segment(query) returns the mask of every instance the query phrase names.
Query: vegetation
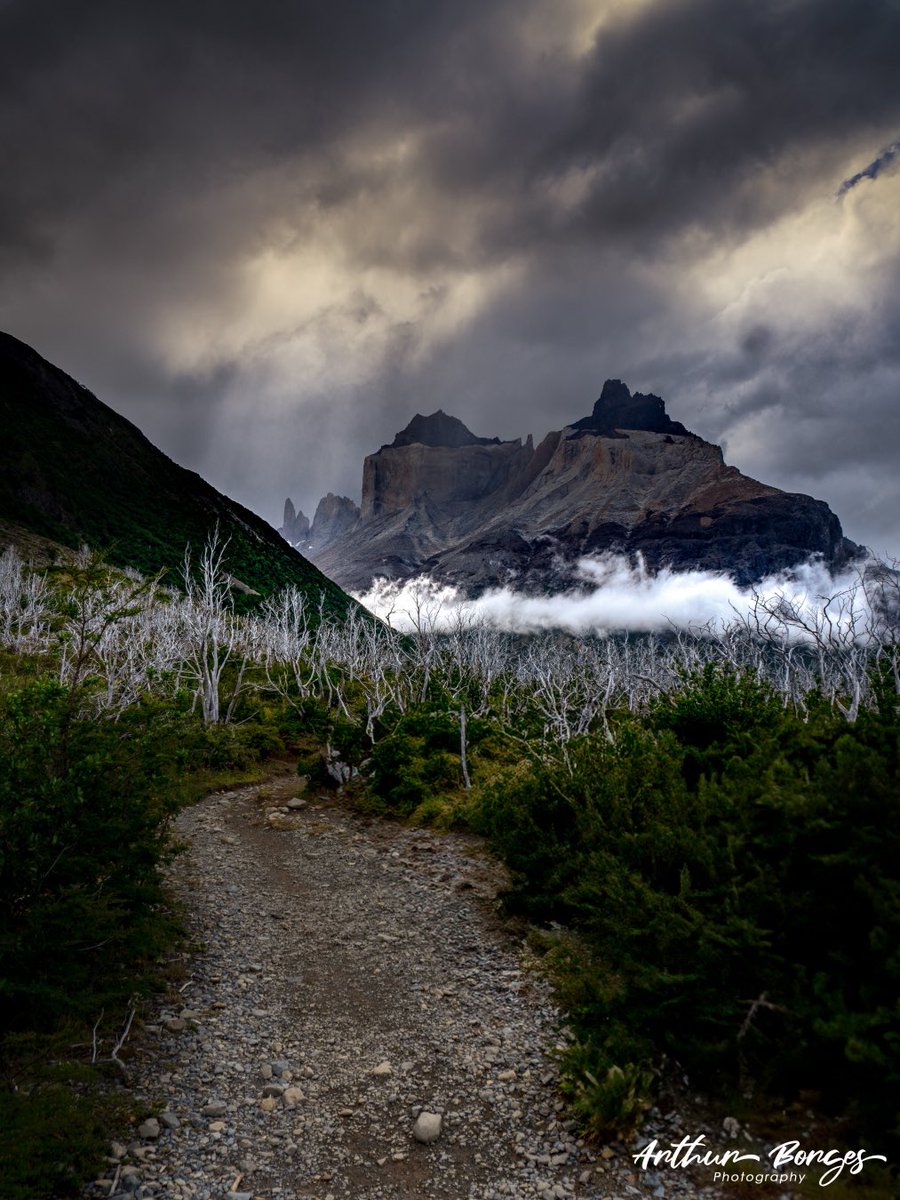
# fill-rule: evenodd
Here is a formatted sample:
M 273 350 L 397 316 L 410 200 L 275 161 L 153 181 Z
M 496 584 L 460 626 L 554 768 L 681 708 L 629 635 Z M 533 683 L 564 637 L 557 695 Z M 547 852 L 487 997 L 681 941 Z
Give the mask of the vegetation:
M 29 1039 L 100 1025 L 91 1066 L 117 1070 L 115 1044 L 175 926 L 158 873 L 173 852 L 170 819 L 204 771 L 246 770 L 270 752 L 290 752 L 317 786 L 342 787 L 366 809 L 420 822 L 466 825 L 485 834 L 511 871 L 510 907 L 527 917 L 568 1015 L 564 1086 L 586 1129 L 601 1137 L 639 1124 L 657 1082 L 674 1063 L 696 1085 L 728 1095 L 818 1096 L 821 1106 L 851 1118 L 885 1151 L 900 1139 L 900 660 L 889 571 L 812 614 L 772 604 L 728 628 L 669 638 L 521 638 L 461 625 L 438 632 L 426 595 L 404 637 L 353 611 L 335 621 L 290 587 L 247 614 L 235 610 L 228 543 L 211 540 L 172 590 L 88 555 L 41 574 L 8 553 L 0 560 L 0 1001 L 9 1090 L 3 1115 L 27 1140 L 28 1112 L 41 1130 L 56 1080 L 35 1067 Z M 85 1166 L 61 1150 L 57 1168 L 40 1181 L 24 1173 L 21 1195 L 60 1195 Z M 85 1088 L 67 1088 L 72 1104 L 81 1104 Z M 78 1117 L 99 1128 L 90 1105 Z
M 557 948 L 554 966 L 566 992 L 580 1043 L 569 1062 L 578 1074 L 605 1078 L 612 1067 L 628 1072 L 665 1054 L 704 1086 L 788 1094 L 814 1089 L 826 1105 L 849 1105 L 870 1129 L 900 1135 L 900 955 L 900 857 L 900 771 L 896 693 L 883 675 L 874 680 L 875 703 L 850 724 L 819 700 L 804 720 L 789 710 L 767 684 L 712 664 L 642 712 L 617 719 L 614 740 L 588 733 L 570 747 L 571 770 L 562 774 L 541 762 L 487 790 L 482 807 L 483 825 L 514 874 L 513 903 L 535 921 L 556 920 L 579 936 Z

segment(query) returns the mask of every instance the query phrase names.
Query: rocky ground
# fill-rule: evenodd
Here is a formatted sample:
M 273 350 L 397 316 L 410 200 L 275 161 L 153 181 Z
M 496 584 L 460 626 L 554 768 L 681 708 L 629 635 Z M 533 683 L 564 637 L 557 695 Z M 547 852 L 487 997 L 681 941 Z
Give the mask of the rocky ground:
M 135 1036 L 130 1066 L 134 1093 L 157 1116 L 136 1129 L 132 1142 L 112 1145 L 107 1178 L 92 1184 L 87 1194 L 163 1200 L 300 1200 L 379 1200 L 439 1198 L 546 1200 L 718 1195 L 709 1181 L 669 1169 L 659 1175 L 635 1167 L 632 1146 L 590 1148 L 581 1142 L 558 1097 L 556 1067 L 548 1052 L 558 1035 L 559 1014 L 541 977 L 523 967 L 521 939 L 498 917 L 495 895 L 503 880 L 498 867 L 466 839 L 361 818 L 338 806 L 299 796 L 296 776 L 213 796 L 181 814 L 178 830 L 190 847 L 172 869 L 172 884 L 186 904 L 198 950 L 178 996 Z M 654 1114 L 642 1134 L 668 1143 L 690 1129 L 677 1116 Z

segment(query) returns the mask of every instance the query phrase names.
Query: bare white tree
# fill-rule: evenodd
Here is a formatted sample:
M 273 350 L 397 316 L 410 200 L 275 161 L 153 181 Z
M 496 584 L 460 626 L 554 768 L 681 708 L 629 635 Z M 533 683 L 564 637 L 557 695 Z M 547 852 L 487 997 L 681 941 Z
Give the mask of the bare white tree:
M 234 615 L 231 580 L 223 565 L 228 539 L 223 541 L 217 524 L 203 547 L 196 572 L 191 561 L 190 548 L 186 549 L 183 570 L 185 595 L 179 609 L 187 670 L 195 685 L 195 702 L 199 700 L 204 724 L 214 724 L 220 722 L 222 677 L 235 652 L 238 639 L 238 622 Z

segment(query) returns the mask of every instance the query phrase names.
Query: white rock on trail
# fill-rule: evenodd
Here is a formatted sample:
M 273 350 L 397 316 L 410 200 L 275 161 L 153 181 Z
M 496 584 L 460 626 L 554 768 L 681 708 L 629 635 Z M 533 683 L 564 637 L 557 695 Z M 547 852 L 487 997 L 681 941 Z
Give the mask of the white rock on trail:
M 412 1129 L 413 1137 L 419 1142 L 426 1145 L 433 1143 L 440 1137 L 443 1123 L 441 1115 L 423 1111 L 418 1116 Z

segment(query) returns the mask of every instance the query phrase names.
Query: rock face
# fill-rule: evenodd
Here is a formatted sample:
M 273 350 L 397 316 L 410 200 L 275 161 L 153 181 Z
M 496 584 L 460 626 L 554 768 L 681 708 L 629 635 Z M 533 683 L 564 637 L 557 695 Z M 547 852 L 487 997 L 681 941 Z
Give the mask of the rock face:
M 673 421 L 668 417 L 663 400 L 656 395 L 637 393 L 632 395 L 626 385 L 619 380 L 607 380 L 590 416 L 575 422 L 570 428 L 608 437 L 624 437 L 620 429 L 636 429 L 652 432 L 685 436 L 694 436 L 679 422 Z
M 313 546 L 324 546 L 334 541 L 355 526 L 360 514 L 359 508 L 352 500 L 329 493 L 318 503 L 310 531 L 310 540 Z
M 580 557 L 611 551 L 642 557 L 650 568 L 723 570 L 744 585 L 815 556 L 837 568 L 861 552 L 843 536 L 839 521 L 826 504 L 804 495 L 786 493 L 745 476 L 724 462 L 721 450 L 669 418 L 660 397 L 631 392 L 620 380 L 608 380 L 590 416 L 545 437 L 540 444 L 476 437 L 458 420 L 439 411 L 428 418 L 417 415 L 395 440 L 364 460 L 361 508 L 345 498 L 327 497 L 320 504 L 304 550 L 343 587 L 364 591 L 376 575 L 400 580 L 424 573 L 473 593 L 506 584 L 534 593 L 571 586 L 573 565 Z
M 309 519 L 301 512 L 296 512 L 292 502 L 289 497 L 285 502 L 284 508 L 283 525 L 279 531 L 286 540 L 296 547 L 306 543 L 309 538 L 310 524 Z
M 329 493 L 318 502 L 312 524 L 302 511 L 296 512 L 290 497 L 285 501 L 284 522 L 278 532 L 297 549 L 309 553 L 331 544 L 356 525 L 361 509 L 350 499 Z

